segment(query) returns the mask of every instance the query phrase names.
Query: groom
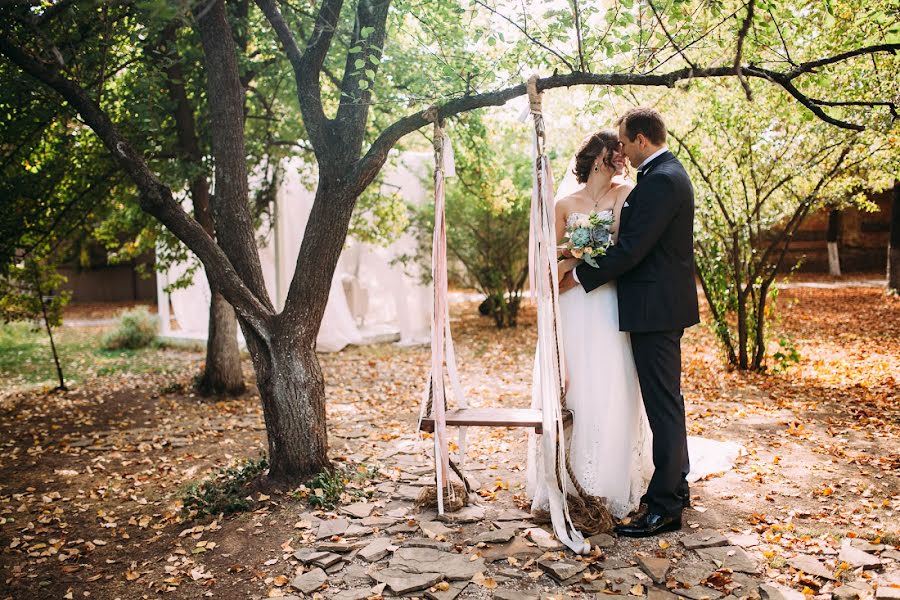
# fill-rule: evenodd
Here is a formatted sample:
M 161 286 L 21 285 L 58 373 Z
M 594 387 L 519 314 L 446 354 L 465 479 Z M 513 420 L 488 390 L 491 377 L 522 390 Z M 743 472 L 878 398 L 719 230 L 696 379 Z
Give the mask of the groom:
M 597 268 L 583 263 L 567 274 L 560 284 L 561 293 L 579 284 L 588 292 L 614 279 L 617 285 L 620 330 L 629 332 L 642 395 L 653 437 L 653 459 L 655 470 L 643 500 L 648 510 L 630 523 L 616 528 L 618 534 L 631 537 L 643 537 L 680 529 L 682 509 L 691 505 L 686 477 L 689 471 L 684 404 L 680 389 L 681 369 L 680 342 L 684 329 L 699 322 L 693 251 L 693 226 L 694 200 L 692 184 L 683 166 L 666 147 L 666 126 L 656 109 L 639 107 L 630 110 L 617 121 L 621 149 L 633 165 L 637 165 L 637 184 L 627 198 L 621 211 L 617 243 L 609 248 L 606 255 L 596 259 Z

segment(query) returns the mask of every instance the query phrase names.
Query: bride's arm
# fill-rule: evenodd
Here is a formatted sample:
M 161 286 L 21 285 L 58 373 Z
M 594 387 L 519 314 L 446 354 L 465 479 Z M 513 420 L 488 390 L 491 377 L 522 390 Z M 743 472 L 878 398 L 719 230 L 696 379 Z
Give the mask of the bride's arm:
M 565 236 L 566 222 L 568 216 L 568 212 L 565 207 L 566 205 L 565 199 L 562 199 L 556 203 L 554 208 L 555 212 L 555 230 L 557 245 L 562 244 L 562 241 Z M 557 256 L 567 258 L 571 256 L 567 250 L 558 250 Z

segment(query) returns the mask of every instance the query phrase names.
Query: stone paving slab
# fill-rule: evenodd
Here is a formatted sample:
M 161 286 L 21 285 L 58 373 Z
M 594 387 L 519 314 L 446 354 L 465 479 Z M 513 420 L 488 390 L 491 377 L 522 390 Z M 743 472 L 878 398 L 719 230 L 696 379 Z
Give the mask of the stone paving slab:
M 476 573 L 484 571 L 485 562 L 482 557 L 471 561 L 469 556 L 427 548 L 401 548 L 395 551 L 389 563 L 390 568 L 402 570 L 412 573 L 429 573 L 438 572 L 443 573 L 447 580 L 470 580 Z
M 760 568 L 759 563 L 744 551 L 741 547 L 735 546 L 722 546 L 699 549 L 696 551 L 701 557 L 719 564 L 726 568 L 746 573 L 760 573 Z

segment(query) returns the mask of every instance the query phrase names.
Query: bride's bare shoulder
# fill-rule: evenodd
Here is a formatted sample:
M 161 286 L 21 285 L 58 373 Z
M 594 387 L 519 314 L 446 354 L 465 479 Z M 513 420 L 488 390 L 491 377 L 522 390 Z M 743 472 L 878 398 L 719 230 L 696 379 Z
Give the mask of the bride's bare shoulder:
M 572 194 L 568 195 L 561 198 L 556 201 L 556 205 L 559 209 L 566 210 L 570 210 L 573 205 L 577 204 L 580 198 L 576 192 Z

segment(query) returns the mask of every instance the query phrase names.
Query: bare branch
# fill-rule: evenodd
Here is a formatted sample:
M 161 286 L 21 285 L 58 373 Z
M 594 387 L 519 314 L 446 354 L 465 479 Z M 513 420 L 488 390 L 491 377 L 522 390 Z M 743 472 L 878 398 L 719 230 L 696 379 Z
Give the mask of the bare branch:
M 793 66 L 797 66 L 793 59 L 791 58 L 788 46 L 785 40 L 781 29 L 770 8 L 768 8 L 767 11 L 771 17 L 772 21 L 775 26 L 781 40 L 784 51 L 785 57 L 789 63 Z
M 740 30 L 738 34 L 734 64 L 735 73 L 745 92 L 748 100 L 752 101 L 752 89 L 743 74 L 742 61 L 743 45 L 753 19 L 754 12 L 755 0 L 749 0 L 747 4 L 747 13 Z
M 475 3 L 485 8 L 492 13 L 502 18 L 515 27 L 530 41 L 534 44 L 546 50 L 558 58 L 572 72 L 577 72 L 577 69 L 571 64 L 569 60 L 556 50 L 548 46 L 531 35 L 527 30 L 510 18 L 491 7 L 481 0 L 475 0 Z
M 688 57 L 675 41 L 663 22 L 661 17 L 653 4 L 652 0 L 648 0 L 648 3 L 662 30 L 671 44 L 687 63 L 692 68 L 696 68 L 696 66 Z
M 582 36 L 581 25 L 580 10 L 578 4 L 578 0 L 572 0 L 573 4 L 575 28 L 576 28 L 576 36 L 578 52 L 579 69 L 582 71 L 587 71 L 585 63 L 582 41 Z

